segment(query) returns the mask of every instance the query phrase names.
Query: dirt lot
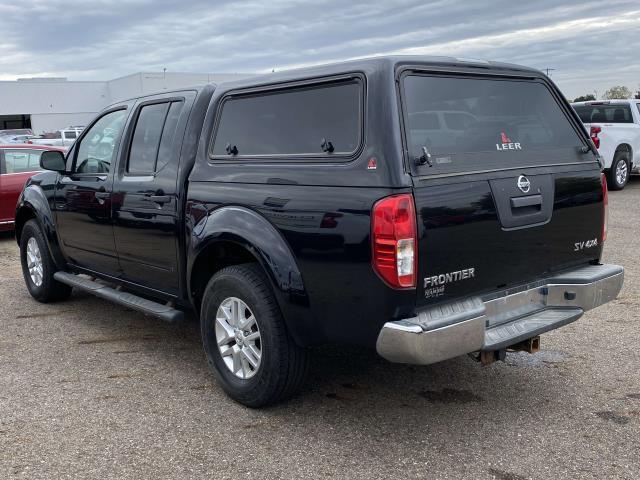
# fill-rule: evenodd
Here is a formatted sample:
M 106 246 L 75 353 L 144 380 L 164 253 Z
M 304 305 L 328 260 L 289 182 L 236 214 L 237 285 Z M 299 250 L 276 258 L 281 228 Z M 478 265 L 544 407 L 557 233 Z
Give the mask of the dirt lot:
M 70 301 L 43 306 L 30 298 L 23 284 L 15 241 L 7 236 L 0 238 L 0 478 L 368 478 L 495 478 L 505 480 L 532 478 L 640 478 L 640 296 L 639 292 L 640 178 L 635 178 L 625 191 L 610 194 L 611 218 L 605 260 L 627 267 L 625 288 L 616 302 L 586 315 L 579 322 L 542 336 L 542 351 L 535 355 L 509 354 L 506 362 L 483 367 L 466 357 L 420 368 L 387 363 L 368 351 L 324 347 L 315 353 L 311 375 L 303 393 L 289 403 L 261 411 L 248 410 L 229 400 L 211 378 L 201 347 L 196 323 L 173 326 L 77 292 Z

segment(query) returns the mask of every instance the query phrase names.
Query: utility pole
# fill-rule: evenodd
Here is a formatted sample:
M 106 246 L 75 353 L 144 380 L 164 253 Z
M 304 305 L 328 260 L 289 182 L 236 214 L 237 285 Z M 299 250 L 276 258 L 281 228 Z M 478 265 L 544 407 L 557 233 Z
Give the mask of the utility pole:
M 549 76 L 551 71 L 555 71 L 557 69 L 551 68 L 547 68 L 543 70 L 547 71 L 546 72 L 546 75 Z

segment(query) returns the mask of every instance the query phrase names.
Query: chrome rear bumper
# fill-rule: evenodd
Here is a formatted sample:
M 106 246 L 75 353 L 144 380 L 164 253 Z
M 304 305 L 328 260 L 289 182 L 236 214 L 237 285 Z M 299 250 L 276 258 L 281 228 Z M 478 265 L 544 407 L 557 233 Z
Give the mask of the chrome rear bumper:
M 376 347 L 379 354 L 387 360 L 394 362 L 426 365 L 480 350 L 498 350 L 575 321 L 588 311 L 616 298 L 623 285 L 624 269 L 616 265 L 589 265 L 574 270 L 563 272 L 550 278 L 515 288 L 445 304 L 422 311 L 415 317 L 385 323 L 378 337 Z

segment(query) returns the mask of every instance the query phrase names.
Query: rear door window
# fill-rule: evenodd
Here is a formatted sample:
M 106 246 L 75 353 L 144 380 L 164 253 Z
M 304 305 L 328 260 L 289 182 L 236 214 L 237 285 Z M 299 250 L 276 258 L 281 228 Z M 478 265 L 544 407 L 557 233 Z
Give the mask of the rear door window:
M 183 101 L 174 101 L 144 105 L 140 109 L 131 144 L 127 167 L 127 172 L 131 174 L 152 174 L 162 169 L 171 159 L 171 151 L 178 122 L 183 105 Z
M 168 102 L 143 106 L 140 111 L 135 128 L 130 150 L 127 170 L 129 173 L 140 174 L 151 173 L 155 171 L 155 167 L 163 125 L 169 109 L 170 104 Z
M 362 83 L 356 79 L 244 96 L 233 96 L 224 101 L 215 137 L 212 153 L 215 157 L 309 156 L 322 157 L 353 154 L 359 146 L 361 140 L 363 91 Z
M 407 148 L 411 159 L 419 158 L 426 150 L 430 156 L 431 167 L 427 173 L 451 173 L 510 167 L 546 165 L 577 161 L 578 148 L 584 145 L 578 133 L 550 92 L 543 83 L 533 81 L 433 76 L 410 74 L 403 78 L 403 97 Z M 441 117 L 443 122 L 427 124 L 424 119 L 434 115 Z
M 632 113 L 629 105 L 621 104 L 590 104 L 588 105 L 579 105 L 574 107 L 580 118 L 585 123 L 633 123 Z

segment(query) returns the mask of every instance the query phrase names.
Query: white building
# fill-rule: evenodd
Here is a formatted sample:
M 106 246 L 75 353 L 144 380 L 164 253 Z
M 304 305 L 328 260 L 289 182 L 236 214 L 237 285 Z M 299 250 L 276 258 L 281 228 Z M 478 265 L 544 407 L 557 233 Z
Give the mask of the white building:
M 85 126 L 101 110 L 110 104 L 133 97 L 154 92 L 210 83 L 218 83 L 248 76 L 248 74 L 239 74 L 155 73 L 141 72 L 107 81 L 71 81 L 64 78 L 27 78 L 14 81 L 0 81 L 0 129 L 19 128 L 31 128 L 37 134 L 58 130 L 72 125 Z

